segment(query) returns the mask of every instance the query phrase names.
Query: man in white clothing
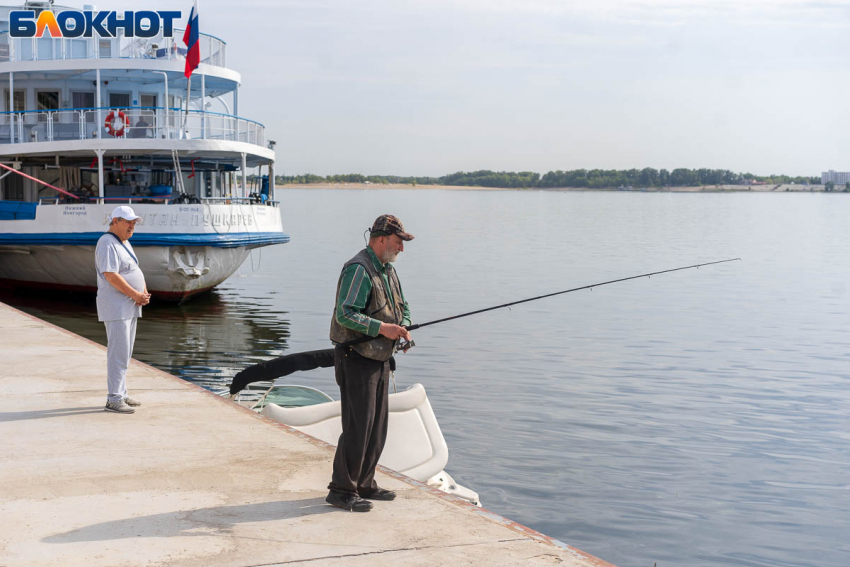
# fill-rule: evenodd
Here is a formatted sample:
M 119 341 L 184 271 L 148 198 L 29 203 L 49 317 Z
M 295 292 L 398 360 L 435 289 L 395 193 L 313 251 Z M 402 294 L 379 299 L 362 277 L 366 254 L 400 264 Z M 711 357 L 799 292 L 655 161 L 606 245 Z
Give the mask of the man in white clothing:
M 137 319 L 141 316 L 141 306 L 149 304 L 150 298 L 143 274 L 139 267 L 135 252 L 128 241 L 133 234 L 138 217 L 130 206 L 119 206 L 112 211 L 109 231 L 98 239 L 95 255 L 98 279 L 97 303 L 98 319 L 105 324 L 108 342 L 107 351 L 107 373 L 108 397 L 104 410 L 119 413 L 135 413 L 133 408 L 142 404 L 127 395 L 126 374 L 134 346 Z

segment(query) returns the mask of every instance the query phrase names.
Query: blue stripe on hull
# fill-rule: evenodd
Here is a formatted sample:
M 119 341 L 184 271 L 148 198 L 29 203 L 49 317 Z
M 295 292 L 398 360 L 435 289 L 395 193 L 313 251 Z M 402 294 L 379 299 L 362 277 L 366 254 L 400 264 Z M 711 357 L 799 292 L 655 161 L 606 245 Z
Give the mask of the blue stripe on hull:
M 137 233 L 132 236 L 131 242 L 134 247 L 145 246 L 210 246 L 222 248 L 229 248 L 249 246 L 253 247 L 286 243 L 291 239 L 288 234 L 273 232 L 261 232 L 259 233 L 240 233 L 218 234 L 214 233 L 196 234 L 163 234 Z M 0 233 L 0 245 L 95 245 L 104 232 L 86 232 L 84 233 L 40 233 L 36 234 L 16 233 Z

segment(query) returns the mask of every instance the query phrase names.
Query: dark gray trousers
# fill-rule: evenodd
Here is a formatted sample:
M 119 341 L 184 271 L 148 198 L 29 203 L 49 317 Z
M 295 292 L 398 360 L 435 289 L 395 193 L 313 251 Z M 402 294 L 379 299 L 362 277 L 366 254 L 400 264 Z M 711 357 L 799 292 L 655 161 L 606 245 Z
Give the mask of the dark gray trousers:
M 335 376 L 340 389 L 341 401 L 342 433 L 339 440 L 334 460 L 332 480 L 328 487 L 333 491 L 364 495 L 374 492 L 378 487 L 374 479 L 375 470 L 383 450 L 387 435 L 389 362 L 381 362 L 363 357 L 350 349 L 337 346 L 335 350 Z

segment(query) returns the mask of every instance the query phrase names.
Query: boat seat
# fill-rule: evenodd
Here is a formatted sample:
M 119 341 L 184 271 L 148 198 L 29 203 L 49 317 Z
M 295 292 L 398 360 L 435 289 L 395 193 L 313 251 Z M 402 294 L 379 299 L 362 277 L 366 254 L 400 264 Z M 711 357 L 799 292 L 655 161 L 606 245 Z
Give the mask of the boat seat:
M 426 394 L 424 387 L 420 384 L 415 384 L 406 390 L 389 396 L 389 419 L 387 440 L 379 464 L 424 482 L 442 471 L 448 460 L 448 448 Z M 284 408 L 272 403 L 266 405 L 262 413 L 275 421 L 286 424 L 332 445 L 336 445 L 342 430 L 340 401 L 335 401 L 303 407 Z

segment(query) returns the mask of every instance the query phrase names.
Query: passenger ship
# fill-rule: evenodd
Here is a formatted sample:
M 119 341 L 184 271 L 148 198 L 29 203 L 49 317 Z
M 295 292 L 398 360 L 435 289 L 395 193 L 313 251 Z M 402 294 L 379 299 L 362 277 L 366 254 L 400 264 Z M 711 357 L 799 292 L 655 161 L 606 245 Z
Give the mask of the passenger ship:
M 200 34 L 201 63 L 192 75 L 189 90 L 184 75 L 186 50 L 179 30 L 171 37 L 136 38 L 123 36 L 82 38 L 14 38 L 9 35 L 11 10 L 59 11 L 76 10 L 48 2 L 28 2 L 22 5 L 0 7 L 0 90 L 3 109 L 0 130 L 0 284 L 95 291 L 94 248 L 99 237 L 108 229 L 109 214 L 116 205 L 129 204 L 141 218 L 131 241 L 152 295 L 179 301 L 213 288 L 235 272 L 254 248 L 290 241 L 283 231 L 280 210 L 274 194 L 274 141 L 266 140 L 263 124 L 239 116 L 240 74 L 226 66 L 226 42 L 212 35 Z M 248 181 L 249 169 L 258 173 Z

